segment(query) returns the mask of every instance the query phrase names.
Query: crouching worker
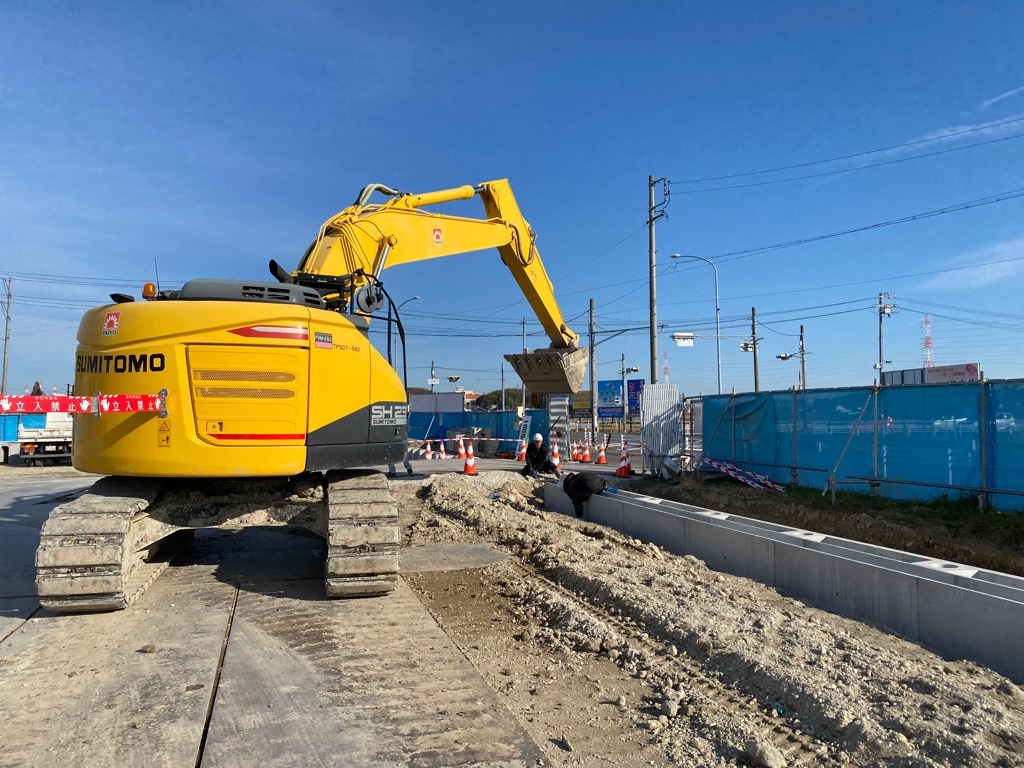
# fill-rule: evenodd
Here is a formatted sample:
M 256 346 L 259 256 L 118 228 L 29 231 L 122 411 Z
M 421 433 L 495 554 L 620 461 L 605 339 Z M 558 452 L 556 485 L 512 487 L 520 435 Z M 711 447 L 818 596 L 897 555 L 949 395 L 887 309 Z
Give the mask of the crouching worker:
M 552 462 L 549 457 L 547 448 L 544 444 L 542 435 L 538 433 L 533 436 L 532 441 L 527 447 L 525 453 L 526 464 L 520 473 L 524 476 L 538 477 L 540 472 L 553 473 L 557 479 L 561 477 L 561 472 Z
M 579 473 L 567 473 L 559 483 L 559 485 L 573 503 L 575 513 L 577 518 L 583 518 L 584 514 L 583 504 L 594 494 L 602 494 L 607 487 L 607 482 L 598 474 L 591 472 L 583 472 Z

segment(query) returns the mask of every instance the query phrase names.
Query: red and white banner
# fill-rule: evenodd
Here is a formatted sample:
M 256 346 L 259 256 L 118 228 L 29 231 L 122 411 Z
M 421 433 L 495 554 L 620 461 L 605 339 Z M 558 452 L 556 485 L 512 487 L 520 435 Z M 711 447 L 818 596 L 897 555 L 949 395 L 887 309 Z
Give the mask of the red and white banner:
M 152 412 L 163 412 L 167 409 L 164 397 L 159 394 L 101 394 L 94 396 L 55 396 L 9 395 L 0 397 L 0 414 L 90 413 L 94 414 Z

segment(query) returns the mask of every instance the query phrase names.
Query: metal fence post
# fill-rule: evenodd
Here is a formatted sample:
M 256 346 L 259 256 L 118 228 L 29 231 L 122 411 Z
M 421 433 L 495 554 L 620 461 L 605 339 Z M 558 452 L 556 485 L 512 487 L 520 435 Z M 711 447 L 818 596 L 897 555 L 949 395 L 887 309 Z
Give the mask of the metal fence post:
M 793 464 L 791 470 L 791 485 L 796 487 L 798 479 L 798 459 L 797 436 L 798 421 L 797 414 L 797 389 L 795 386 L 792 391 L 793 395 L 793 419 L 792 442 L 792 446 Z
M 987 490 L 988 484 L 987 449 L 987 417 L 986 394 L 986 380 L 983 373 L 979 379 L 979 439 L 981 479 L 982 492 L 978 496 L 979 511 L 986 511 L 989 502 Z

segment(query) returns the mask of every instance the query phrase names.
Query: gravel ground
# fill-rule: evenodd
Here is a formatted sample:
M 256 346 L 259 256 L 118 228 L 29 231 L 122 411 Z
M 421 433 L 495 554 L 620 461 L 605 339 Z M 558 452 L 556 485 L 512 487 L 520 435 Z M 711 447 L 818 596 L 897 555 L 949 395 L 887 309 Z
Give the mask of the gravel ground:
M 540 484 L 509 472 L 490 472 L 473 478 L 445 474 L 419 482 L 395 482 L 409 545 L 487 541 L 514 555 L 507 564 L 479 570 L 406 577 L 528 730 L 546 744 L 553 765 L 626 764 L 721 765 L 1024 766 L 1024 692 L 1005 678 L 975 663 L 947 660 L 883 631 L 809 607 L 747 579 L 712 572 L 697 558 L 675 556 L 621 534 L 540 509 Z M 539 707 L 537 680 L 562 692 L 548 707 Z

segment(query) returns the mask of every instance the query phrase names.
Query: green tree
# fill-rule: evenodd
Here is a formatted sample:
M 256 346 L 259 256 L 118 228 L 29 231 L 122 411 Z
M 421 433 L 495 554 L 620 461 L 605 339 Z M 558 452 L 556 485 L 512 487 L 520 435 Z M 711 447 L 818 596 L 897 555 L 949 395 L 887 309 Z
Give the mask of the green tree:
M 500 389 L 497 389 L 482 395 L 474 401 L 474 407 L 489 410 L 493 408 L 500 408 L 502 404 L 502 393 Z M 505 391 L 505 406 L 507 410 L 514 410 L 522 404 L 522 396 L 521 389 L 517 388 L 507 388 Z

